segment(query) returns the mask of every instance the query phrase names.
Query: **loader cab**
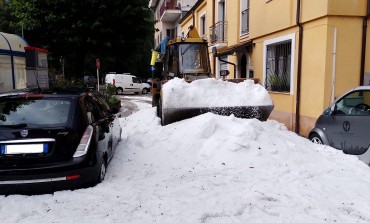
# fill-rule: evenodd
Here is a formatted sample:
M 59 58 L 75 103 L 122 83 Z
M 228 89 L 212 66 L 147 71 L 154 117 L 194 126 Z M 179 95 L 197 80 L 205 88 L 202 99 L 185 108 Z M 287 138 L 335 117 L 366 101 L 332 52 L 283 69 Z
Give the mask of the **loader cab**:
M 208 47 L 206 42 L 188 42 L 184 41 L 182 42 L 176 42 L 167 46 L 166 51 L 164 58 L 164 75 L 167 79 L 171 79 L 175 77 L 182 78 L 191 81 L 198 79 L 206 78 L 210 77 L 210 66 L 208 52 Z

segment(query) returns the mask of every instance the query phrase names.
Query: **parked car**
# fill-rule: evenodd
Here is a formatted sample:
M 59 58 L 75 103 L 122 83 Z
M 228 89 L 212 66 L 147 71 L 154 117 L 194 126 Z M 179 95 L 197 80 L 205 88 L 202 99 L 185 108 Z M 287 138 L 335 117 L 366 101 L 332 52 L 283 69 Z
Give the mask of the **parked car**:
M 34 90 L 17 91 L 0 94 L 0 194 L 7 194 L 15 193 L 28 194 L 51 192 L 58 190 L 78 188 L 92 186 L 104 180 L 107 167 L 113 156 L 121 135 L 121 127 L 117 115 L 111 112 L 101 93 L 89 89 L 82 91 L 78 89 L 69 89 Z
M 98 84 L 97 79 L 96 77 L 92 76 L 84 76 L 84 85 L 85 87 L 89 87 L 96 88 Z
M 350 90 L 336 100 L 329 106 L 317 120 L 314 128 L 309 134 L 309 139 L 315 143 L 328 145 L 340 150 L 347 154 L 358 155 L 360 159 L 364 161 L 368 164 L 370 164 L 370 139 L 369 135 L 370 129 L 370 86 L 361 86 Z
M 150 85 L 151 87 L 152 83 L 152 78 L 147 78 L 146 81 L 146 83 Z
M 114 85 L 116 88 L 116 94 L 131 93 L 140 94 L 138 93 L 146 94 L 150 92 L 151 86 L 148 84 L 143 82 L 140 78 L 135 76 L 128 73 L 121 74 L 111 73 L 107 73 L 105 79 L 105 83 Z

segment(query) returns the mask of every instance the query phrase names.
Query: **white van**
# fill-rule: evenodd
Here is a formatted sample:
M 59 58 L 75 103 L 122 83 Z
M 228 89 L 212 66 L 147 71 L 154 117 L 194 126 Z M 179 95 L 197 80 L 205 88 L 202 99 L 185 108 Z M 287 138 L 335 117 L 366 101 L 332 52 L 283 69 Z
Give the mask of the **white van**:
M 119 94 L 132 92 L 136 94 L 142 93 L 143 94 L 147 94 L 150 90 L 150 85 L 146 83 L 142 83 L 141 79 L 129 73 L 118 74 L 114 73 L 107 73 L 105 79 L 105 83 L 107 84 L 111 84 L 115 86 L 116 86 L 116 94 Z

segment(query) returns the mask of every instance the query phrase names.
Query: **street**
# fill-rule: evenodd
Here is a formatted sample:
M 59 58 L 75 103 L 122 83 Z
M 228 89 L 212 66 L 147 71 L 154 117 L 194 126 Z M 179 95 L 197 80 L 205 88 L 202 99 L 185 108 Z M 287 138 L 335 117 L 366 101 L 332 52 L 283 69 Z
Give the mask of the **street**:
M 122 106 L 120 110 L 121 116 L 122 117 L 126 117 L 138 111 L 142 108 L 147 107 L 151 107 L 152 105 L 152 97 L 151 93 L 147 93 L 149 94 L 141 94 L 137 95 L 135 94 L 131 94 L 115 95 L 121 100 L 121 104 Z

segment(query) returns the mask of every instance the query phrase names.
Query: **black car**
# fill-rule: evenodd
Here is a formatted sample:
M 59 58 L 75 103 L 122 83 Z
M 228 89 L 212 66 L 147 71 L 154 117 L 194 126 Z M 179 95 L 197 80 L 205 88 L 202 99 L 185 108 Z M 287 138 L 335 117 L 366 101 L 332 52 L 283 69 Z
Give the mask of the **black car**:
M 83 80 L 84 82 L 84 86 L 87 87 L 96 88 L 98 84 L 97 78 L 93 76 L 84 76 Z
M 120 140 L 121 129 L 117 115 L 112 112 L 100 93 L 89 89 L 67 89 L 38 90 L 29 90 L 5 93 L 0 94 L 0 194 L 7 194 L 15 193 L 28 194 L 51 192 L 58 190 L 71 189 L 92 186 L 102 181 L 105 175 L 107 166 L 112 158 L 117 145 Z
M 333 102 L 323 113 L 318 119 L 314 127 L 309 134 L 309 139 L 315 143 L 328 145 L 340 150 L 347 154 L 356 155 L 367 164 L 370 164 L 370 139 L 369 135 L 370 129 L 370 86 L 361 86 L 350 90 Z

